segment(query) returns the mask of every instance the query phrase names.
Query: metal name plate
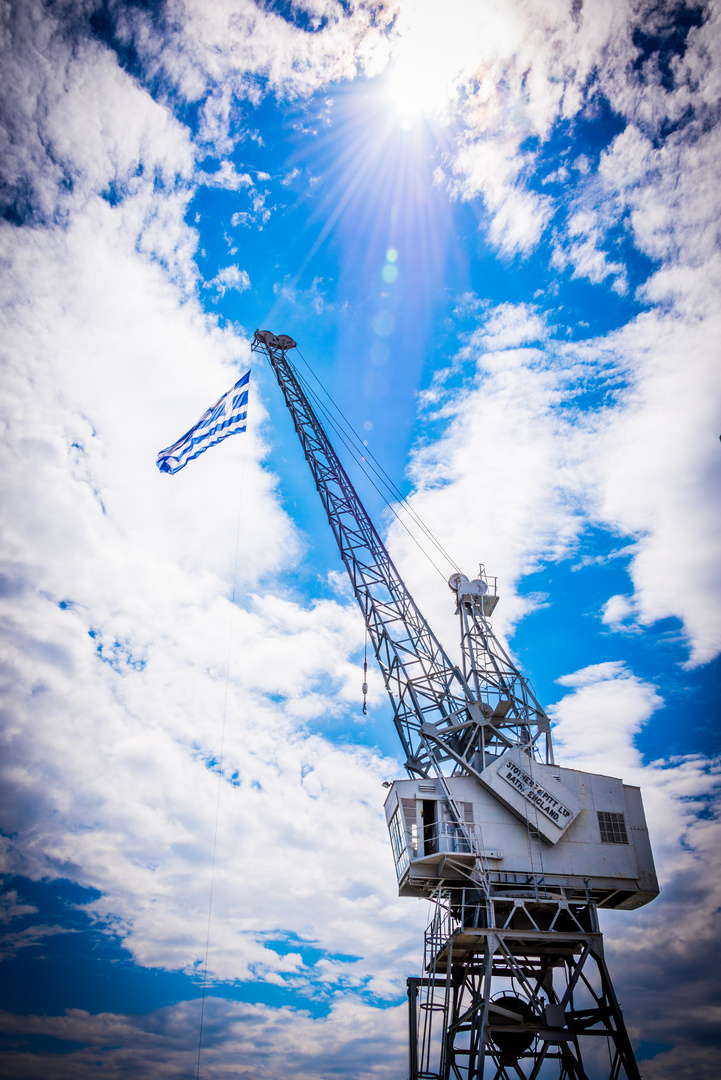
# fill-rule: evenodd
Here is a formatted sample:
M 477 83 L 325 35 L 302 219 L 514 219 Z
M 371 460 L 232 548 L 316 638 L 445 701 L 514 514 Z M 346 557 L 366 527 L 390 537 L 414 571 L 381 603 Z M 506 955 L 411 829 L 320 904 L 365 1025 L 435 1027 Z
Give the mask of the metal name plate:
M 571 810 L 555 797 L 527 772 L 510 759 L 506 759 L 498 769 L 497 774 L 522 794 L 526 800 L 533 804 L 544 814 L 561 827 L 565 824 L 570 823 L 574 815 Z
M 501 802 L 517 816 L 532 825 L 548 843 L 555 845 L 582 809 L 579 799 L 555 777 L 558 770 L 551 766 L 530 760 L 530 756 L 518 748 L 512 748 L 485 769 L 480 777 L 484 785 Z

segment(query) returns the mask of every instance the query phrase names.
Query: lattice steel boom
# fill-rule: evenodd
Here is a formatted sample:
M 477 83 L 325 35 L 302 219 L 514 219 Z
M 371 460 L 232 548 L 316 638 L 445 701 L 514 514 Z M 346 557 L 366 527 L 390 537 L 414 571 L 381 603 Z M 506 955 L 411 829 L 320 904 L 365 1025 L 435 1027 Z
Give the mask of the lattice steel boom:
M 286 350 L 296 344 L 289 338 L 257 330 L 252 348 L 265 351 L 281 389 L 363 615 L 394 711 L 394 722 L 404 750 L 408 774 L 422 777 L 449 772 L 477 775 L 483 770 L 484 753 L 499 746 L 530 745 L 540 748 L 544 760 L 553 761 L 548 720 L 524 679 L 495 638 L 487 618 L 494 605 L 495 587 L 482 593 L 467 590 L 479 584 L 457 574 L 448 582 L 456 593 L 465 628 L 462 642 L 463 670 L 450 659 L 411 596 L 351 482 L 310 403 Z

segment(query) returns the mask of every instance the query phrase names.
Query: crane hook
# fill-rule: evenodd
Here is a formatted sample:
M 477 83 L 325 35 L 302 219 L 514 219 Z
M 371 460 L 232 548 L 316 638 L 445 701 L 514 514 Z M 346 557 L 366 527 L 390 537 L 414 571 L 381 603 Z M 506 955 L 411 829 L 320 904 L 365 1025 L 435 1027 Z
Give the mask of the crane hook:
M 368 623 L 366 618 L 364 645 L 364 674 L 362 686 L 363 702 L 362 712 L 364 716 L 367 715 L 367 693 L 368 689 L 367 680 L 367 654 L 368 632 Z
M 364 662 L 364 680 L 362 684 L 363 704 L 362 711 L 363 715 L 367 715 L 367 693 L 368 689 L 367 680 L 367 659 Z

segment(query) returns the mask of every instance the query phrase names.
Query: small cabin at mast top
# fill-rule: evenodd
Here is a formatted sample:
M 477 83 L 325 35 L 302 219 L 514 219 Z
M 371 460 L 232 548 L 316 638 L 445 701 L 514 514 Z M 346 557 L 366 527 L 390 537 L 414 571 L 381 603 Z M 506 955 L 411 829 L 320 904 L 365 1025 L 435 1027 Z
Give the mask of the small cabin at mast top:
M 439 780 L 415 778 L 396 781 L 391 786 L 384 806 L 401 896 L 429 896 L 442 883 L 444 888 L 471 886 L 470 874 L 479 858 L 488 870 L 494 893 L 522 895 L 535 885 L 557 892 L 568 900 L 588 900 L 602 907 L 632 909 L 650 902 L 659 892 L 640 791 L 616 778 L 538 763 L 520 748 L 513 748 L 491 763 L 479 778 L 457 775 L 444 779 L 457 810 L 454 814 Z

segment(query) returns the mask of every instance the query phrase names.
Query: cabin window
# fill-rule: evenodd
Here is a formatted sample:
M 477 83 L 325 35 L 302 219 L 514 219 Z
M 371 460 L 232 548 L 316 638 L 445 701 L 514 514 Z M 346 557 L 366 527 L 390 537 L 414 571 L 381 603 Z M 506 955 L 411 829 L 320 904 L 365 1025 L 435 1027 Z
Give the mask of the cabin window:
M 410 847 L 414 858 L 417 854 L 418 846 L 418 833 L 416 803 L 415 798 L 401 798 L 400 802 L 402 807 L 405 825 L 406 836 L 410 839 Z
M 408 858 L 403 828 L 402 828 L 399 810 L 397 808 L 389 821 L 389 830 L 391 843 L 397 874 L 399 880 L 408 863 Z
M 616 843 L 629 844 L 624 815 L 620 813 L 603 812 L 598 811 L 598 819 L 602 843 Z

